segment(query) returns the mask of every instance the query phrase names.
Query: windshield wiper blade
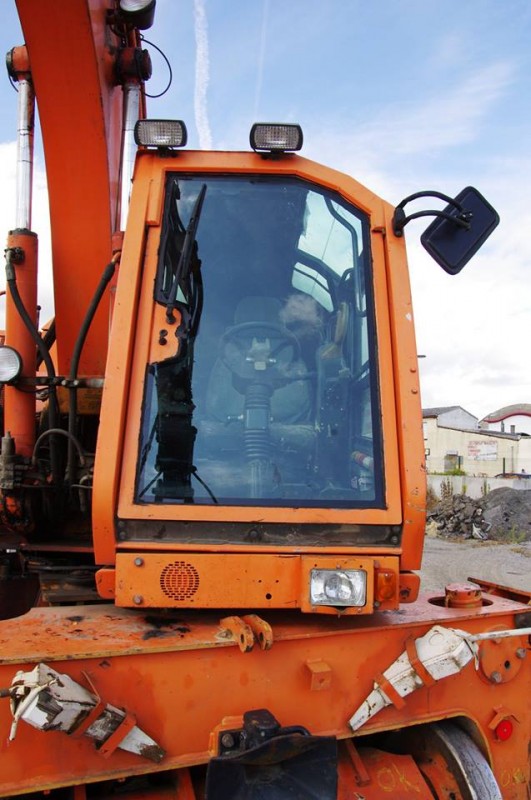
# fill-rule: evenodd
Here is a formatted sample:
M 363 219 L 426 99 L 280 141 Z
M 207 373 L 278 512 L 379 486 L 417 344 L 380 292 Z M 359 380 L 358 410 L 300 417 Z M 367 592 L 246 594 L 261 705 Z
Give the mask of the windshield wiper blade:
M 177 292 L 181 281 L 188 275 L 192 260 L 197 229 L 200 218 L 203 203 L 206 192 L 207 185 L 203 184 L 196 200 L 186 231 L 182 249 L 172 285 L 171 286 L 166 305 L 166 319 L 169 324 L 175 322 L 175 317 L 173 312 L 176 304 Z

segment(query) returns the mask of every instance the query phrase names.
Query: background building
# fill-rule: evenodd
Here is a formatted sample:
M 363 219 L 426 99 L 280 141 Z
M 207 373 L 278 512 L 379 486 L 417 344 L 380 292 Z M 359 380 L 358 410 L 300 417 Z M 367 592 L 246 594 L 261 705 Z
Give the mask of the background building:
M 515 424 L 511 422 L 510 410 L 515 409 L 514 417 L 521 416 L 522 406 L 508 406 L 509 414 L 501 419 L 505 410 L 493 413 L 480 422 L 478 418 L 459 406 L 449 406 L 423 409 L 423 418 L 427 473 L 465 473 L 469 476 L 490 477 L 506 474 L 512 476 L 519 476 L 531 474 L 531 436 L 527 433 L 518 431 Z M 491 429 L 490 424 L 500 429 Z M 531 413 L 531 406 L 527 407 Z

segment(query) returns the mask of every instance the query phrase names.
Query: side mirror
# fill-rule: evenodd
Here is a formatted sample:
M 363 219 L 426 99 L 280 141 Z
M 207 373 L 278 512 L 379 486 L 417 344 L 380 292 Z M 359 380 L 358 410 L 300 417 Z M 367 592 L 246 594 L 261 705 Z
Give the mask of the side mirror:
M 421 243 L 439 265 L 448 273 L 452 275 L 458 274 L 484 243 L 499 223 L 500 219 L 498 213 L 474 187 L 466 187 L 454 199 L 464 210 L 460 213 L 456 205 L 449 205 L 444 209 L 445 215 L 435 219 L 421 236 Z M 461 226 L 457 221 L 465 213 L 469 223 L 468 227 Z
M 405 226 L 410 220 L 425 216 L 435 216 L 436 218 L 421 236 L 422 245 L 447 273 L 454 275 L 460 271 L 483 244 L 500 222 L 499 216 L 496 211 L 474 187 L 466 187 L 453 199 L 439 192 L 433 191 L 420 191 L 405 198 L 395 209 L 393 220 L 393 229 L 395 236 L 401 237 Z M 423 197 L 435 197 L 446 201 L 448 205 L 442 210 L 425 210 L 406 215 L 405 204 Z

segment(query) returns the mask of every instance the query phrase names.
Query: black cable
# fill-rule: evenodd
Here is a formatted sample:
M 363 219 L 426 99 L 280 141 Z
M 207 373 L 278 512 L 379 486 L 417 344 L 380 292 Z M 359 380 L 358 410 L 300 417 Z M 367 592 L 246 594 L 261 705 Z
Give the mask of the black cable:
M 76 469 L 74 455 L 74 443 L 76 431 L 77 411 L 77 388 L 76 384 L 80 358 L 87 334 L 107 285 L 113 277 L 120 254 L 116 254 L 104 270 L 92 299 L 87 310 L 76 340 L 72 356 L 68 380 L 69 392 L 68 435 L 69 435 L 67 469 L 68 482 L 72 486 L 76 481 Z
M 41 338 L 45 346 L 48 353 L 56 340 L 56 334 L 55 319 L 52 319 L 49 328 L 45 330 Z M 37 370 L 41 364 L 43 360 L 41 355 L 39 351 L 37 359 Z
M 49 352 L 35 324 L 29 315 L 24 305 L 17 286 L 14 262 L 12 259 L 13 253 L 12 249 L 6 250 L 6 281 L 9 288 L 13 302 L 18 313 L 35 343 L 41 359 L 41 363 L 45 364 L 48 377 L 52 379 L 56 377 L 55 368 Z
M 219 504 L 219 502 L 209 487 L 203 479 L 198 475 L 196 467 L 192 467 L 191 474 L 206 490 L 210 496 L 214 504 Z
M 141 492 L 139 492 L 138 496 L 138 500 L 140 500 L 153 485 L 162 474 L 162 471 L 158 471 L 154 477 L 150 480 Z
M 36 345 L 38 351 L 46 368 L 47 374 L 51 384 L 49 388 L 50 392 L 50 397 L 48 409 L 50 424 L 50 428 L 57 428 L 57 401 L 55 389 L 53 382 L 56 376 L 55 368 L 49 352 L 35 324 L 27 312 L 19 292 L 16 280 L 15 265 L 15 254 L 13 248 L 7 248 L 6 253 L 6 280 L 13 302 L 18 313 Z M 60 481 L 58 452 L 55 439 L 51 436 L 50 445 L 50 454 L 51 470 L 54 483 L 58 485 Z
M 149 45 L 159 52 L 159 53 L 163 58 L 168 68 L 169 76 L 167 85 L 163 91 L 157 94 L 150 94 L 146 92 L 145 93 L 146 96 L 152 99 L 158 98 L 164 95 L 169 89 L 172 83 L 173 75 L 171 65 L 167 57 L 163 51 L 156 45 L 152 42 L 148 40 L 142 35 L 140 37 L 141 41 Z
M 61 428 L 53 428 L 51 427 L 41 433 L 37 439 L 34 446 L 32 456 L 32 464 L 36 466 L 37 460 L 37 452 L 42 442 L 47 436 L 59 434 L 69 438 L 78 452 L 80 462 L 82 466 L 86 463 L 85 454 L 83 449 L 80 443 L 75 436 L 73 436 L 67 431 Z

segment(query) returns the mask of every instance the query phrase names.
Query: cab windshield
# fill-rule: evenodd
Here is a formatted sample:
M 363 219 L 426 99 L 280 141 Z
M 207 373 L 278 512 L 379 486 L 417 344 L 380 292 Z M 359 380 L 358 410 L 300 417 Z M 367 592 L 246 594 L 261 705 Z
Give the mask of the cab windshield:
M 383 484 L 368 218 L 333 192 L 301 180 L 251 176 L 176 176 L 168 176 L 154 300 L 166 308 L 166 359 L 147 365 L 135 499 L 137 503 L 175 503 L 307 507 L 383 507 Z

